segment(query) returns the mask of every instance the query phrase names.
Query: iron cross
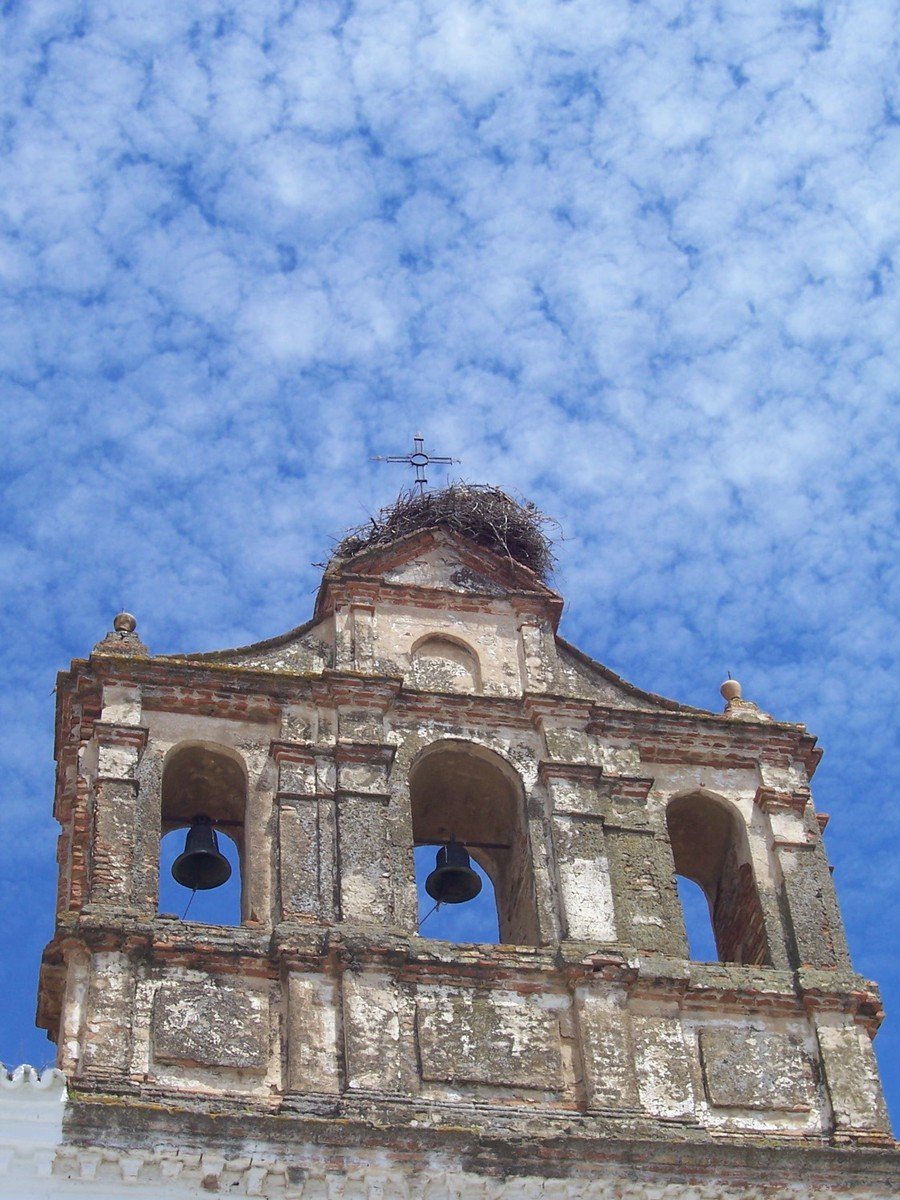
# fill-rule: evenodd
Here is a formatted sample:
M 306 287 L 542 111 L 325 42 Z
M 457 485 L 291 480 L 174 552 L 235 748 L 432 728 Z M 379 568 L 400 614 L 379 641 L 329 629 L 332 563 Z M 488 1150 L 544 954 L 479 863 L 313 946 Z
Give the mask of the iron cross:
M 416 472 L 415 484 L 419 487 L 420 494 L 423 494 L 427 483 L 426 469 L 431 463 L 452 464 L 461 461 L 450 457 L 431 455 L 424 450 L 424 436 L 417 432 L 414 436 L 414 450 L 409 454 L 402 456 L 374 456 L 371 461 L 382 461 L 392 463 L 401 463 L 413 466 Z

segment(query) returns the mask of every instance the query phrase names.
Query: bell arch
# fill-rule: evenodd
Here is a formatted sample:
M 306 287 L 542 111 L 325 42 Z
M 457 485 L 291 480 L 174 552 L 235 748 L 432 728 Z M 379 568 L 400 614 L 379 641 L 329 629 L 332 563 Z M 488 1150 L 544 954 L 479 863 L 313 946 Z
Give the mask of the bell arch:
M 494 889 L 500 942 L 535 945 L 539 942 L 537 909 L 523 786 L 518 774 L 499 754 L 473 742 L 448 738 L 430 745 L 417 756 L 409 771 L 409 788 L 413 837 L 415 844 L 433 844 L 437 848 L 453 840 L 462 844 L 487 875 Z
M 754 877 L 746 826 L 739 813 L 728 800 L 709 792 L 697 790 L 673 798 L 666 808 L 666 819 L 676 874 L 698 885 L 706 897 L 712 931 L 720 961 L 747 965 L 772 965 L 762 909 Z
M 238 922 L 246 917 L 245 886 L 246 841 L 247 771 L 243 759 L 229 747 L 207 742 L 182 742 L 171 748 L 164 759 L 161 782 L 160 839 L 171 843 L 170 834 L 181 829 L 200 829 L 201 841 L 209 844 L 208 833 L 204 839 L 203 827 L 207 822 L 213 835 L 212 843 L 228 859 L 236 859 L 236 880 L 239 897 Z M 238 923 L 222 919 L 216 923 Z M 233 844 L 235 853 L 230 852 L 229 842 Z
M 416 640 L 410 651 L 412 684 L 424 690 L 481 693 L 481 672 L 479 658 L 474 649 L 461 639 L 444 633 L 430 633 Z

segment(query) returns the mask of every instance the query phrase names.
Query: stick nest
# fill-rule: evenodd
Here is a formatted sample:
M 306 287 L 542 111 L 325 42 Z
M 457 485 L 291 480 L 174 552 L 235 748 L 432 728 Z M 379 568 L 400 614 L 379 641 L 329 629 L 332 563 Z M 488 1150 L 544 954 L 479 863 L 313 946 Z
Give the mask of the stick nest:
M 365 550 L 388 544 L 411 533 L 428 528 L 441 527 L 457 533 L 468 540 L 526 566 L 543 581 L 547 580 L 555 564 L 547 528 L 558 530 L 557 522 L 543 514 L 530 500 L 520 503 L 495 486 L 456 483 L 438 491 L 419 493 L 414 490 L 400 494 L 394 502 L 382 509 L 366 523 L 347 531 L 335 547 L 331 560 L 349 558 Z

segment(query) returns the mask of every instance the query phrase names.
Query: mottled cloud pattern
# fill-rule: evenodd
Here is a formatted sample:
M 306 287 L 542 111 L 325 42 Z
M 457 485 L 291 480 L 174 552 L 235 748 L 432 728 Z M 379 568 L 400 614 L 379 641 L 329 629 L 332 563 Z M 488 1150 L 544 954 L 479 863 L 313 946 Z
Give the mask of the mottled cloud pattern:
M 519 490 L 561 521 L 558 582 L 570 602 L 563 633 L 640 686 L 710 708 L 728 668 L 766 710 L 808 724 L 828 748 L 815 796 L 834 817 L 828 840 L 858 968 L 880 980 L 900 1026 L 900 979 L 891 913 L 898 885 L 895 729 L 897 258 L 900 122 L 894 5 L 884 0 L 809 5 L 603 0 L 450 0 L 337 3 L 10 0 L 3 10 L 2 319 L 5 669 L 2 738 L 7 865 L 2 890 L 10 972 L 6 1056 L 38 1058 L 46 1051 L 30 1035 L 36 956 L 50 929 L 53 888 L 51 689 L 55 670 L 87 651 L 124 604 L 155 651 L 210 648 L 268 637 L 304 619 L 331 537 L 397 492 L 402 470 L 368 463 L 370 455 L 403 451 L 421 426 L 434 449 L 464 459 L 457 474 Z M 877 1041 L 887 1075 L 899 1045 L 890 1020 Z

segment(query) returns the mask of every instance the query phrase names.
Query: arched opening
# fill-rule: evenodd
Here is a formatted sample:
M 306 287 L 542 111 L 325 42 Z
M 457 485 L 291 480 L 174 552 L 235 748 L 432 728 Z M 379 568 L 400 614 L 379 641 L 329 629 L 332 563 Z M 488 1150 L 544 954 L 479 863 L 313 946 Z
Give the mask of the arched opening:
M 409 779 L 414 843 L 423 851 L 418 855 L 425 875 L 434 868 L 436 850 L 453 839 L 462 844 L 490 881 L 495 901 L 497 932 L 491 940 L 519 944 L 538 944 L 538 932 L 534 884 L 528 842 L 524 798 L 518 777 L 499 756 L 470 742 L 447 741 L 428 748 L 413 766 Z M 447 914 L 445 928 L 455 931 L 451 940 L 467 941 L 483 940 L 466 932 L 485 928 L 484 911 L 475 901 L 441 908 L 457 908 L 459 916 Z M 439 936 L 433 915 L 423 929 L 423 936 Z M 434 902 L 426 896 L 427 906 L 420 905 L 420 921 Z
M 463 642 L 445 635 L 427 635 L 414 645 L 411 652 L 411 677 L 414 686 L 426 691 L 447 691 L 465 693 L 478 693 L 481 689 L 480 666 L 476 653 Z
M 754 880 L 745 828 L 732 808 L 724 802 L 701 792 L 674 799 L 667 808 L 667 822 L 676 874 L 698 885 L 706 898 L 718 957 L 721 961 L 750 965 L 770 965 L 770 959 L 762 911 Z M 693 925 L 696 941 L 701 917 L 698 906 L 682 898 L 689 937 Z
M 244 765 L 233 752 L 223 747 L 194 743 L 177 747 L 169 754 L 163 769 L 161 797 L 160 910 L 183 914 L 193 891 L 172 879 L 172 865 L 186 847 L 185 833 L 199 818 L 208 820 L 218 851 L 231 865 L 231 877 L 220 886 L 196 891 L 188 913 L 189 919 L 218 924 L 238 924 L 244 918 L 245 816 L 247 789 Z

